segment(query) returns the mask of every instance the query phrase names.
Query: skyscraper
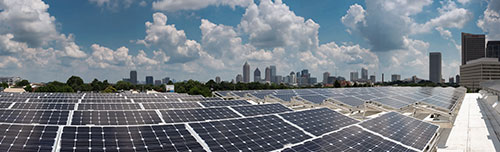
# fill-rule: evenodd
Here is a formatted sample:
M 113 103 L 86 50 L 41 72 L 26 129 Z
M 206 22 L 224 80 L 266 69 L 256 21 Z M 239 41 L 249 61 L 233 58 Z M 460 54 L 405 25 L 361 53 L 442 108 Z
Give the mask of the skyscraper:
M 270 81 L 274 83 L 278 83 L 276 81 L 276 72 L 277 74 L 276 70 L 276 66 L 272 65 L 270 67 Z
M 382 77 L 381 82 L 384 83 L 384 73 L 382 73 Z
M 367 81 L 368 79 L 368 70 L 364 68 L 361 68 L 361 78 L 362 80 Z
M 218 85 L 219 84 L 221 83 L 221 78 L 218 76 L 216 76 L 215 81 Z
M 456 75 L 455 78 L 455 80 L 456 84 L 460 84 L 460 75 Z
M 243 82 L 243 78 L 241 74 L 238 74 L 236 77 L 236 83 L 239 83 Z
M 476 34 L 462 33 L 462 65 L 465 65 L 468 61 L 477 59 L 485 57 L 485 35 L 483 34 Z
M 401 75 L 396 74 L 392 74 L 391 77 L 391 81 L 393 82 L 402 80 L 401 79 Z
M 376 76 L 375 75 L 371 75 L 370 78 L 370 82 L 375 83 L 376 81 Z
M 257 67 L 254 72 L 254 82 L 260 82 L 261 80 L 261 73 L 259 69 Z
M 268 67 L 266 67 L 265 72 L 265 80 L 266 82 L 270 82 L 271 80 L 271 69 Z
M 146 76 L 146 84 L 151 85 L 153 85 L 154 81 L 154 80 L 153 76 Z
M 499 58 L 500 60 L 500 41 L 489 41 L 487 42 L 486 53 L 486 57 L 493 58 Z
M 250 81 L 250 66 L 246 61 L 243 67 L 243 82 L 245 83 L 249 83 Z
M 163 84 L 167 84 L 170 80 L 170 78 L 168 77 L 166 77 L 162 79 Z
M 137 71 L 133 70 L 134 71 L 130 71 L 130 82 L 133 84 L 137 84 Z
M 441 57 L 441 53 L 439 52 L 430 52 L 429 57 L 429 80 L 435 83 L 443 83 L 441 82 L 442 76 Z
M 323 75 L 323 84 L 328 84 L 328 78 L 330 77 L 330 73 L 328 72 L 324 72 Z
M 350 80 L 353 81 L 357 81 L 359 77 L 358 76 L 358 72 L 351 72 L 350 75 Z
M 290 74 L 290 78 L 289 82 L 290 84 L 294 84 L 297 83 L 297 78 L 294 72 L 292 71 Z

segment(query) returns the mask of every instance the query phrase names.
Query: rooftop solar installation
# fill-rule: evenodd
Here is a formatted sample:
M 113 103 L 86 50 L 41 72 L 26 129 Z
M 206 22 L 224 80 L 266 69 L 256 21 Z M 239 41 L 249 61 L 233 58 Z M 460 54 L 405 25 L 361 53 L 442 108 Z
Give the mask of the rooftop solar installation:
M 210 107 L 225 106 L 242 105 L 247 105 L 252 104 L 245 100 L 221 100 L 219 101 L 213 101 L 201 102 L 199 103 L 206 107 Z
M 336 97 L 332 98 L 336 101 L 337 101 L 350 106 L 353 107 L 359 106 L 364 104 L 365 102 L 364 100 L 354 97 Z
M 2 102 L 1 104 L 0 102 L 0 108 L 8 108 L 13 104 L 15 103 L 6 102 Z
M 58 128 L 57 126 L 42 126 L 24 125 L 20 125 L 0 124 L 0 151 L 28 151 L 49 152 L 53 150 L 53 146 L 56 139 Z
M 38 98 L 40 99 L 35 98 L 31 98 L 30 97 L 29 102 L 35 102 L 52 103 L 77 103 L 79 99 L 73 98 Z
M 280 94 L 278 95 L 271 95 L 277 98 L 283 100 L 281 101 L 291 102 L 293 97 L 297 96 L 294 94 Z
M 71 103 L 16 103 L 10 108 L 13 109 L 36 109 L 53 110 L 74 110 L 74 108 L 75 104 Z
M 48 124 L 65 125 L 67 121 L 68 117 L 69 111 L 59 111 L 39 110 L 0 110 L 0 122 L 12 123 L 33 124 Z
M 78 110 L 136 110 L 141 109 L 140 105 L 138 104 L 78 104 Z
M 103 99 L 99 98 L 85 98 L 81 100 L 81 103 L 122 103 L 131 102 L 131 100 L 130 99 L 118 98 L 101 98 Z
M 321 151 L 328 152 L 345 151 L 349 151 L 370 152 L 368 151 L 379 152 L 383 151 L 386 152 L 409 152 L 416 151 L 390 141 L 371 133 L 364 130 L 356 126 L 352 126 L 326 135 L 289 148 L 283 150 L 283 152 L 314 152 Z
M 391 112 L 375 118 L 361 123 L 360 125 L 372 131 L 380 134 L 389 138 L 420 150 L 424 150 L 425 146 L 429 143 L 431 139 L 437 131 L 439 127 L 435 125 L 428 123 L 406 116 L 399 114 L 395 112 Z
M 211 108 L 193 109 L 189 109 L 167 110 L 160 110 L 160 111 L 165 122 L 165 123 L 169 123 L 186 122 L 197 121 L 214 120 L 228 118 L 233 118 L 240 117 L 240 116 L 228 108 L 226 107 L 221 107 L 219 108 Z
M 142 103 L 145 109 L 172 109 L 189 108 L 198 108 L 202 106 L 196 102 L 165 102 L 161 103 Z
M 323 102 L 328 98 L 321 95 L 308 95 L 306 96 L 298 96 L 301 98 L 312 103 L 319 104 L 323 103 Z
M 302 128 L 306 131 L 315 135 L 315 136 L 319 136 L 325 133 L 333 131 L 352 124 L 360 122 L 356 120 L 343 115 L 327 108 L 322 108 L 320 109 L 316 109 L 300 111 L 280 114 L 283 118 Z
M 255 105 L 241 106 L 237 106 L 231 107 L 239 113 L 240 113 L 245 116 L 253 116 L 267 114 L 280 113 L 289 111 L 293 111 L 281 104 L 262 104 L 260 105 Z
M 387 97 L 383 98 L 381 98 L 373 99 L 372 101 L 377 103 L 391 107 L 397 109 L 403 108 L 408 106 L 410 104 L 406 103 L 405 103 L 399 100 Z
M 128 111 L 74 111 L 72 122 L 72 125 L 130 125 L 151 124 L 158 124 L 162 122 L 160 118 L 155 111 L 132 111 L 126 110 Z
M 211 122 L 193 123 L 189 124 L 205 142 L 211 151 L 270 151 L 279 149 L 284 147 L 284 145 L 298 143 L 311 137 L 300 130 L 285 122 L 276 116 L 267 116 L 248 118 L 218 121 Z

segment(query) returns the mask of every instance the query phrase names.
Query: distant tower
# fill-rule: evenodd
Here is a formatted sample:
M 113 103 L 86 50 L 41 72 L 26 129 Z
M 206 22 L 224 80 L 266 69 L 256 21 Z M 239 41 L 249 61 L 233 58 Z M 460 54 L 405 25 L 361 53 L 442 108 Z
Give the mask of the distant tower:
M 250 81 L 250 66 L 246 61 L 243 67 L 243 82 L 245 83 L 249 83 Z
M 154 79 L 153 76 L 146 76 L 146 84 L 151 85 L 155 84 L 154 83 Z
M 218 76 L 216 76 L 215 80 L 217 84 L 221 83 L 221 78 Z
M 243 82 L 243 78 L 241 74 L 238 74 L 236 77 L 236 82 L 239 83 Z
M 485 35 L 483 34 L 478 34 L 462 33 L 461 36 L 462 36 L 461 41 L 462 39 L 461 47 L 462 45 L 462 65 L 465 65 L 468 61 L 477 59 L 485 57 Z
M 260 82 L 261 80 L 261 73 L 259 69 L 257 67 L 254 72 L 254 82 Z
M 323 75 L 323 84 L 327 84 L 328 82 L 328 78 L 330 77 L 330 73 L 328 72 L 324 72 Z
M 271 69 L 268 67 L 266 67 L 265 72 L 265 81 L 270 82 L 271 80 Z
M 276 80 L 276 72 L 277 74 L 276 70 L 277 72 L 276 66 L 272 65 L 270 67 L 270 81 L 274 83 L 278 82 Z
M 443 83 L 441 82 L 442 76 L 442 69 L 441 53 L 439 52 L 430 52 L 429 57 L 429 80 L 435 83 Z
M 137 71 L 133 70 L 134 71 L 130 71 L 130 82 L 133 84 L 137 84 Z
M 368 70 L 364 68 L 361 68 L 361 78 L 363 81 L 367 81 L 368 79 Z
M 384 83 L 384 73 L 382 73 L 382 78 L 381 76 L 382 80 L 381 78 L 382 81 L 380 82 Z

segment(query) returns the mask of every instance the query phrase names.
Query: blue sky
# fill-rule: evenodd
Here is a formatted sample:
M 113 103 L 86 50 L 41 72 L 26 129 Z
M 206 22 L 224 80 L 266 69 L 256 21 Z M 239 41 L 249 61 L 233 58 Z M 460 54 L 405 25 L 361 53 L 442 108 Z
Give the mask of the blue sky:
M 485 33 L 490 40 L 500 40 L 499 16 L 500 10 L 500 0 L 444 0 L 440 1 L 426 0 L 417 1 L 409 0 L 317 0 L 313 1 L 295 0 L 272 1 L 268 0 L 108 0 L 77 0 L 73 1 L 53 0 L 0 0 L 0 76 L 20 76 L 36 82 L 44 82 L 56 80 L 64 81 L 72 75 L 78 75 L 90 82 L 93 78 L 106 79 L 115 82 L 128 76 L 129 70 L 137 70 L 140 80 L 149 74 L 158 79 L 168 76 L 177 80 L 193 79 L 204 81 L 220 76 L 224 80 L 229 81 L 242 71 L 242 65 L 247 60 L 251 66 L 252 72 L 257 67 L 261 70 L 270 65 L 277 65 L 279 75 L 283 75 L 306 68 L 320 80 L 324 71 L 347 77 L 351 71 L 359 71 L 361 67 L 365 67 L 380 80 L 381 73 L 389 74 L 401 74 L 404 79 L 413 75 L 426 79 L 428 75 L 428 52 L 439 52 L 443 53 L 443 79 L 457 74 L 460 61 L 460 32 Z

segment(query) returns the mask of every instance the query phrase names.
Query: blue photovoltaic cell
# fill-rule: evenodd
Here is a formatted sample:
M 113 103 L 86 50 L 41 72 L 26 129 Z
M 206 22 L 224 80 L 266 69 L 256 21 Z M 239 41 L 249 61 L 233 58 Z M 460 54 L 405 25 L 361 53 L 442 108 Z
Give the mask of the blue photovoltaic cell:
M 47 152 L 52 152 L 55 139 L 57 134 L 58 128 L 57 126 L 42 126 L 24 125 L 20 125 L 0 124 L 0 151 L 4 152 L 7 151 L 18 152 L 22 151 Z
M 373 99 L 372 101 L 394 108 L 399 109 L 405 107 L 410 105 L 408 103 L 404 103 L 398 100 L 391 98 L 376 98 L 378 99 Z
M 290 111 L 293 111 L 281 104 L 260 104 L 262 105 L 257 105 L 241 106 L 237 106 L 231 107 L 240 113 L 245 116 L 251 116 L 268 114 L 279 113 Z
M 240 117 L 240 116 L 227 107 L 220 107 L 218 108 L 212 108 L 192 109 L 188 109 L 166 110 L 160 110 L 164 120 L 166 123 L 185 122 L 199 121 L 212 120 L 222 119 L 229 118 L 235 118 Z
M 360 123 L 361 126 L 370 130 L 378 133 L 389 138 L 420 150 L 424 150 L 424 149 L 427 144 L 432 138 L 436 133 L 439 127 L 435 125 L 428 123 L 406 116 L 400 114 L 395 112 L 391 112 L 370 120 Z
M 302 99 L 303 97 L 303 99 L 316 104 L 320 104 L 324 102 L 327 98 L 323 96 L 319 95 L 313 95 L 311 96 L 300 96 Z
M 342 103 L 350 106 L 353 107 L 359 106 L 364 104 L 366 102 L 358 98 L 352 97 L 334 97 L 334 100 L 338 101 Z
M 341 128 L 359 122 L 356 120 L 348 117 L 327 108 L 323 108 L 319 109 L 316 109 L 300 111 L 288 113 L 280 114 L 283 118 L 291 122 L 304 129 L 304 130 L 317 136 L 319 136 L 325 133 L 340 129 Z
M 220 101 L 214 101 L 200 102 L 203 106 L 208 107 L 227 106 L 240 105 L 249 105 L 250 103 L 248 101 L 244 100 L 222 100 Z

